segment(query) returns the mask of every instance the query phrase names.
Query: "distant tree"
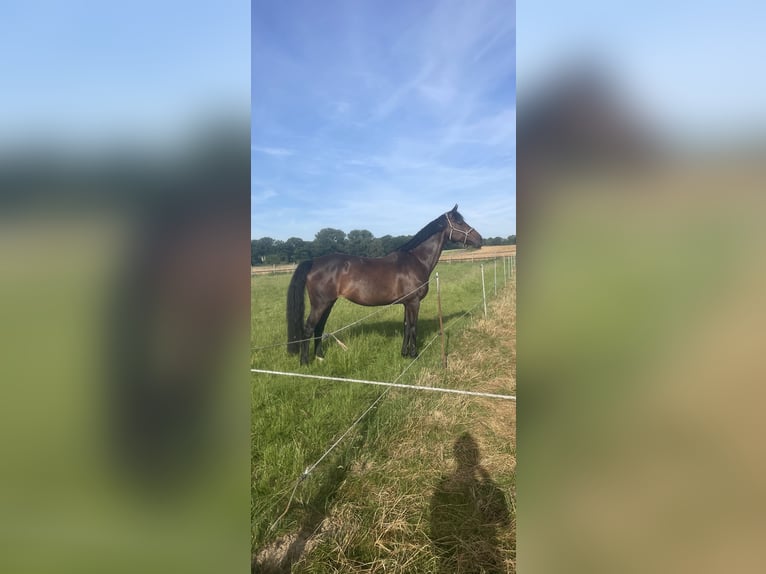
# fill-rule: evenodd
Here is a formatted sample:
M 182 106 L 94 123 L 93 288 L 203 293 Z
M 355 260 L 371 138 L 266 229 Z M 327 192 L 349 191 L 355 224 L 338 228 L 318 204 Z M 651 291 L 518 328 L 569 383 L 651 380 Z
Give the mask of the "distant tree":
M 397 249 L 409 241 L 413 237 L 410 235 L 404 235 L 396 236 L 386 235 L 380 238 L 381 245 L 383 252 L 383 254 L 387 254 Z
M 313 248 L 313 241 L 304 242 L 304 243 L 302 248 L 296 250 L 295 255 L 295 262 L 298 262 L 310 259 L 312 258 Z
M 516 245 L 516 235 L 514 234 L 508 236 L 507 241 L 509 245 Z
M 368 255 L 370 257 L 380 257 L 386 254 L 381 241 L 379 238 L 373 238 L 370 244 Z
M 392 237 L 392 242 L 393 246 L 391 251 L 397 249 L 408 242 L 414 236 L 410 235 L 401 235 Z
M 317 233 L 313 242 L 313 256 L 316 257 L 336 252 L 341 252 L 345 253 L 347 251 L 346 238 L 346 234 L 341 230 L 330 228 L 324 228 Z
M 395 249 L 396 245 L 393 244 L 394 238 L 390 235 L 387 234 L 378 239 L 380 243 L 381 248 L 385 254 L 389 253 Z
M 395 248 L 399 248 L 400 247 L 406 243 L 411 239 L 413 238 L 413 235 L 401 235 L 399 236 L 395 236 L 394 238 L 395 244 Z
M 251 264 L 255 265 L 262 264 L 267 256 L 273 254 L 274 250 L 274 240 L 270 237 L 265 237 L 251 241 Z
M 289 237 L 284 244 L 284 249 L 286 258 L 285 261 L 289 263 L 294 263 L 311 258 L 311 242 L 307 242 L 300 238 L 296 237 Z
M 376 239 L 369 230 L 353 230 L 346 235 L 344 231 L 332 228 L 324 228 L 317 233 L 313 241 L 306 241 L 297 237 L 291 237 L 285 241 L 265 237 L 251 240 L 251 265 L 283 263 L 294 263 L 335 252 L 339 252 L 368 257 L 380 257 L 396 250 L 411 239 L 411 235 L 392 236 L 388 234 Z M 516 245 L 516 235 L 511 235 L 506 238 L 498 237 L 483 238 L 483 245 L 491 246 L 498 245 Z M 462 241 L 447 241 L 444 249 L 456 249 L 465 247 Z
M 371 256 L 370 253 L 374 236 L 369 230 L 351 230 L 347 237 L 347 245 L 349 254 L 361 256 Z
M 286 248 L 285 241 L 279 240 L 275 240 L 270 255 L 272 259 L 276 258 L 277 262 L 287 262 L 289 255 Z M 266 257 L 269 258 L 269 256 Z

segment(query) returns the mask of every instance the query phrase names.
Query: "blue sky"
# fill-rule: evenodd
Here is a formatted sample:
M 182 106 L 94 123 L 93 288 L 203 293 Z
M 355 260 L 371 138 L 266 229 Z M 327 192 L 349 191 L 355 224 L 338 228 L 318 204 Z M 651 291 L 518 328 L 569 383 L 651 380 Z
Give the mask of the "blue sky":
M 506 1 L 433 2 L 335 1 L 275 2 L 255 1 L 252 6 L 252 141 L 251 234 L 253 238 L 268 236 L 283 240 L 295 235 L 309 241 L 320 228 L 369 229 L 375 236 L 411 234 L 458 202 L 462 215 L 486 237 L 516 233 L 515 184 L 515 3 Z

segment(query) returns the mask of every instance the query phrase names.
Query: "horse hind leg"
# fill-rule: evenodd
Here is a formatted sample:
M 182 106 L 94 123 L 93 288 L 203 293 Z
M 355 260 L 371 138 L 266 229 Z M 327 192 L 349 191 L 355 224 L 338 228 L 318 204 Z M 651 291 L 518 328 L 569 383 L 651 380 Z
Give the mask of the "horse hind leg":
M 303 338 L 300 343 L 300 365 L 308 364 L 309 362 L 308 354 L 309 350 L 309 345 L 310 331 L 308 331 L 308 321 L 304 330 Z
M 314 333 L 315 328 L 321 316 L 321 311 L 319 311 L 317 307 L 312 304 L 311 308 L 304 326 L 303 335 L 301 345 L 301 364 L 309 364 L 309 346 Z
M 314 346 L 315 356 L 322 359 L 324 356 L 324 352 L 322 342 L 322 337 L 325 326 L 331 311 L 336 301 L 337 300 L 332 300 L 322 314 L 314 329 Z
M 317 329 L 320 324 L 323 331 L 324 325 L 322 318 L 330 305 L 332 304 L 324 301 L 318 304 L 312 304 L 309 314 L 304 327 L 303 339 L 301 357 L 301 364 L 308 364 L 309 360 L 308 355 L 309 344 L 312 337 L 315 342 L 315 355 L 317 350 Z M 319 337 L 321 341 L 321 331 Z M 321 342 L 319 346 L 321 351 Z

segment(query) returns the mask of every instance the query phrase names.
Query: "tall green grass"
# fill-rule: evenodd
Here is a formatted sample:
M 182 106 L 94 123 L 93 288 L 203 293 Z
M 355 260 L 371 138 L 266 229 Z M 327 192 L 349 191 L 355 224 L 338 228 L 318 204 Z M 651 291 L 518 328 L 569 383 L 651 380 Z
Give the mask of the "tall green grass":
M 383 388 L 350 383 L 318 381 L 274 375 L 252 374 L 252 502 L 251 509 L 253 550 L 283 533 L 304 529 L 313 524 L 326 512 L 355 457 L 364 446 L 374 444 L 379 434 L 390 432 L 406 419 L 408 406 L 413 397 L 404 392 L 388 395 L 298 488 L 290 510 L 271 532 L 269 527 L 285 509 L 295 482 L 305 468 L 316 460 L 382 392 Z M 251 364 L 255 368 L 385 381 L 392 381 L 413 361 L 400 355 L 403 332 L 403 309 L 400 304 L 387 308 L 359 306 L 342 299 L 337 302 L 327 322 L 326 332 L 334 331 L 376 311 L 376 315 L 338 334 L 349 350 L 344 350 L 331 339 L 326 340 L 325 361 L 312 360 L 308 366 L 299 366 L 299 357 L 286 352 L 285 301 L 290 274 L 252 278 Z M 480 267 L 478 263 L 439 264 L 443 314 L 449 350 L 451 340 L 466 325 L 470 316 L 483 314 Z M 435 274 L 429 293 L 421 305 L 418 326 L 418 347 L 422 355 L 399 382 L 413 382 L 423 370 L 440 371 L 440 344 L 438 340 L 423 352 L 424 347 L 438 332 L 438 319 Z M 484 262 L 488 299 L 493 292 L 493 262 Z M 498 290 L 503 284 L 502 261 L 498 260 Z

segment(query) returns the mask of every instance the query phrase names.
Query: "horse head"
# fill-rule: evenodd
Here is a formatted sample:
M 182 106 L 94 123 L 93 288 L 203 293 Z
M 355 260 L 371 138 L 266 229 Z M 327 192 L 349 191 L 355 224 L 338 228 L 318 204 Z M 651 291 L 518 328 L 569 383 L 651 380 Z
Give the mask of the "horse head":
M 482 238 L 480 234 L 464 220 L 463 216 L 458 211 L 458 206 L 456 203 L 452 210 L 446 213 L 445 216 L 449 231 L 448 240 L 453 241 L 462 242 L 464 246 L 470 245 L 479 249 L 482 244 Z

